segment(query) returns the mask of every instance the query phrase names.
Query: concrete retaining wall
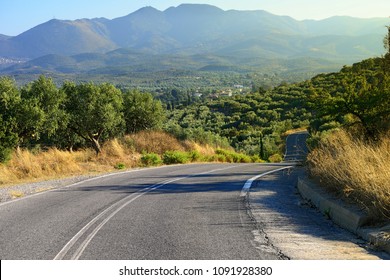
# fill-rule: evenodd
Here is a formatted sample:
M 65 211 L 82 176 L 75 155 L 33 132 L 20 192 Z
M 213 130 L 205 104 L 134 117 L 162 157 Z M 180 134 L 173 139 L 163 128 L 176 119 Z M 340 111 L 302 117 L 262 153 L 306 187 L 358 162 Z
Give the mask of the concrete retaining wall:
M 342 201 L 335 198 L 330 195 L 321 188 L 307 178 L 299 178 L 297 186 L 302 197 L 321 211 L 326 216 L 330 218 L 335 223 L 341 227 L 346 229 L 354 233 L 368 241 L 372 244 L 380 249 L 390 253 L 390 225 L 380 228 L 363 228 L 370 220 L 369 215 L 365 212 L 352 205 L 348 205 Z

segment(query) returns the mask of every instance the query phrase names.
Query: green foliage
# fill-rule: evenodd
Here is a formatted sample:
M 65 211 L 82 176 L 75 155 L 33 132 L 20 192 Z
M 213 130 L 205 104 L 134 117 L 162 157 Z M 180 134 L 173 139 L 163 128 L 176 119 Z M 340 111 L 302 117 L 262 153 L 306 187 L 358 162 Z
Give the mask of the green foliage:
M 142 155 L 141 160 L 142 164 L 146 166 L 156 166 L 161 164 L 162 163 L 162 159 L 161 158 L 158 154 L 152 153 L 146 153 Z
M 279 154 L 275 154 L 271 155 L 268 159 L 268 161 L 274 163 L 278 163 L 283 161 L 283 157 Z
M 191 162 L 196 162 L 201 160 L 202 159 L 202 155 L 197 151 L 193 150 L 195 151 L 191 151 L 187 153 Z
M 23 145 L 34 142 L 37 143 L 47 141 L 47 139 L 56 134 L 58 130 L 62 129 L 67 126 L 68 117 L 63 107 L 63 105 L 66 95 L 57 88 L 52 79 L 41 76 L 36 80 L 21 89 L 21 102 L 18 110 L 18 133 Z
M 162 157 L 164 165 L 165 164 L 184 164 L 190 162 L 190 158 L 188 154 L 189 153 L 177 151 L 168 151 L 164 153 Z
M 312 131 L 321 131 L 341 126 L 353 127 L 369 139 L 376 139 L 382 133 L 386 131 L 390 128 L 390 76 L 385 66 L 387 57 L 366 60 L 349 67 L 344 67 L 340 72 L 320 75 L 312 79 L 308 85 L 310 89 L 308 96 L 308 100 L 315 112 L 315 118 L 311 124 Z
M 149 93 L 142 93 L 136 90 L 131 91 L 126 91 L 124 94 L 124 116 L 126 127 L 126 133 L 135 133 L 143 130 L 160 128 L 165 118 L 165 112 L 160 101 L 153 99 L 153 96 Z
M 75 85 L 76 84 L 68 82 L 63 85 L 62 89 L 67 95 L 66 109 L 69 114 L 69 126 L 73 132 L 90 143 L 98 154 L 101 152 L 101 148 L 100 141 L 108 139 L 117 135 L 122 131 L 123 121 L 123 115 L 122 111 L 123 105 L 123 99 L 121 91 L 117 89 L 111 84 L 107 84 L 95 85 L 91 83 Z
M 218 149 L 215 151 L 217 155 L 221 155 L 221 161 L 232 163 L 250 163 L 252 162 L 252 158 L 249 156 L 241 153 L 237 153 L 233 151 L 226 150 L 220 149 Z
M 13 149 L 17 146 L 18 142 L 17 124 L 17 109 L 21 101 L 20 94 L 13 80 L 9 78 L 0 78 L 0 162 L 4 162 L 8 160 Z
M 299 85 L 285 85 L 266 91 L 262 89 L 258 92 L 242 95 L 236 95 L 230 98 L 206 99 L 197 103 L 170 111 L 164 129 L 182 139 L 193 140 L 197 142 L 227 149 L 231 147 L 238 151 L 246 153 L 252 156 L 258 156 L 266 159 L 271 155 L 280 151 L 283 140 L 280 135 L 289 129 L 308 126 L 311 114 L 306 105 L 304 89 Z
M 123 163 L 119 163 L 114 166 L 115 169 L 122 170 L 126 168 L 126 165 Z
M 101 143 L 111 138 L 119 136 L 126 131 L 133 132 L 160 127 L 165 118 L 165 112 L 160 101 L 155 100 L 150 93 L 141 93 L 137 91 L 127 91 L 123 92 L 111 84 L 105 83 L 101 84 L 64 82 L 61 88 L 57 87 L 51 78 L 40 76 L 38 79 L 21 88 L 17 88 L 14 81 L 9 78 L 0 77 L 0 161 L 5 161 L 13 149 L 19 145 L 24 145 L 31 148 L 38 148 L 51 146 L 70 149 L 92 146 L 98 154 L 101 150 Z

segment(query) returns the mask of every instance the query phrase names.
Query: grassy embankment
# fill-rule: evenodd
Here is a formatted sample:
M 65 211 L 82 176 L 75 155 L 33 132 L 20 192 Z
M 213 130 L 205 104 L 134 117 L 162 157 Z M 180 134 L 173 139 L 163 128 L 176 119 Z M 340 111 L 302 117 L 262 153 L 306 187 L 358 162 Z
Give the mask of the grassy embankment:
M 320 184 L 333 191 L 348 201 L 356 203 L 369 212 L 375 221 L 382 221 L 390 219 L 390 132 L 382 136 L 379 142 L 369 143 L 355 138 L 343 130 L 339 130 L 323 140 L 318 148 L 311 152 L 308 158 L 309 169 L 312 176 L 319 180 Z
M 95 152 L 91 149 L 71 152 L 54 149 L 34 153 L 28 150 L 19 150 L 14 152 L 11 160 L 5 164 L 0 164 L 0 186 L 10 185 L 27 182 L 73 176 L 83 174 L 95 174 L 136 167 L 155 166 L 163 164 L 175 164 L 197 162 L 262 162 L 258 157 L 251 157 L 228 150 L 219 149 L 215 147 L 206 146 L 202 146 L 196 143 L 188 141 L 179 141 L 170 135 L 163 132 L 148 131 L 126 136 L 120 139 L 114 139 L 106 142 L 100 155 L 96 156 Z

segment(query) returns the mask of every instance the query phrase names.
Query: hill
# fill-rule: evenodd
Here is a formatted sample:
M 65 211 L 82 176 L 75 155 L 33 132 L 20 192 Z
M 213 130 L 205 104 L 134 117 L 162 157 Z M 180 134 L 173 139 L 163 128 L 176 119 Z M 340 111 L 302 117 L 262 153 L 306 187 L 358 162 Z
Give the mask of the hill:
M 335 17 L 319 21 L 298 21 L 290 17 L 273 15 L 265 11 L 238 11 L 234 10 L 224 11 L 216 7 L 207 5 L 184 4 L 179 6 L 160 11 L 150 7 L 143 8 L 126 16 L 110 20 L 103 18 L 83 19 L 72 21 L 54 19 L 39 25 L 15 37 L 0 37 L 0 56 L 5 57 L 33 59 L 44 55 L 53 54 L 70 56 L 81 53 L 97 52 L 102 53 L 119 48 L 132 48 L 136 50 L 151 52 L 156 54 L 175 53 L 187 54 L 206 53 L 213 53 L 221 55 L 230 55 L 263 56 L 268 55 L 288 57 L 304 54 L 311 55 L 313 51 L 320 56 L 324 57 L 329 54 L 329 44 L 333 43 L 331 51 L 337 56 L 348 48 L 351 56 L 357 56 L 378 55 L 381 51 L 377 40 L 382 40 L 385 33 L 385 25 L 389 23 L 387 18 L 363 19 L 344 17 Z M 307 50 L 306 41 L 314 42 L 311 48 Z M 372 36 L 367 40 L 368 35 Z

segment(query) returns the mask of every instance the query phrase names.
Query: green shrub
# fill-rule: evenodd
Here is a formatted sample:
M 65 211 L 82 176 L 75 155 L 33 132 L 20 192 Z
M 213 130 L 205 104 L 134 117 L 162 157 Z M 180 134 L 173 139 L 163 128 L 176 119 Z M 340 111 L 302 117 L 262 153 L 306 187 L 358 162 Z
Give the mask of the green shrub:
M 142 164 L 146 166 L 153 166 L 160 165 L 162 162 L 161 158 L 158 154 L 152 153 L 146 153 L 142 155 L 141 160 Z
M 218 149 L 215 151 L 218 156 L 223 156 L 225 160 L 225 162 L 234 163 L 251 163 L 252 161 L 251 157 L 247 155 L 240 153 L 235 152 L 222 149 Z
M 191 151 L 187 153 L 192 163 L 193 162 L 200 161 L 202 159 L 202 155 L 197 151 L 193 150 L 195 151 Z
M 272 155 L 268 158 L 269 162 L 276 163 L 282 162 L 283 160 L 282 156 L 279 154 L 274 154 Z
M 120 170 L 127 168 L 126 167 L 124 163 L 119 163 L 115 165 L 114 168 Z
M 190 157 L 189 156 L 186 152 L 174 151 L 168 151 L 164 153 L 162 157 L 163 159 L 164 164 L 182 164 L 187 163 L 190 161 Z
M 251 156 L 251 161 L 254 163 L 264 163 L 265 161 L 261 159 L 262 158 L 258 155 L 253 155 L 255 156 Z

